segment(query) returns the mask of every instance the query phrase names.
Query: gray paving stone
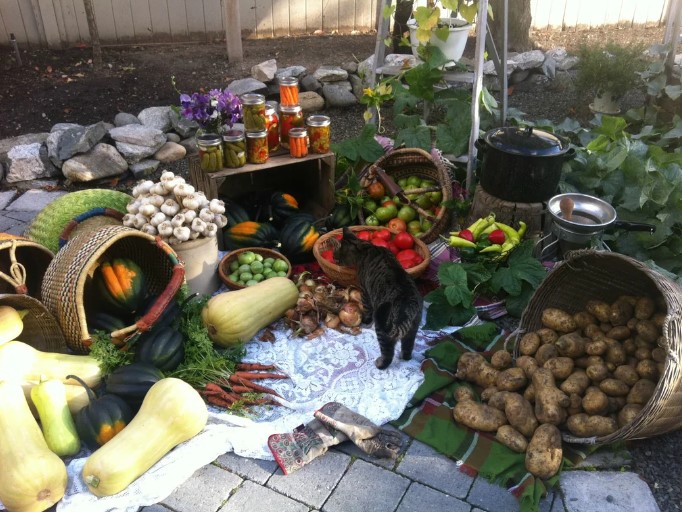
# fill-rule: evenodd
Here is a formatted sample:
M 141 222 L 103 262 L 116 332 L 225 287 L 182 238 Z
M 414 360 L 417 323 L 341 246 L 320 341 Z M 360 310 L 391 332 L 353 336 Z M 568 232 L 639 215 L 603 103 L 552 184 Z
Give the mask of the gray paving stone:
M 273 461 L 241 457 L 231 452 L 229 452 L 217 458 L 215 463 L 224 468 L 242 477 L 255 482 L 259 484 L 264 485 L 278 467 L 277 463 Z
M 68 192 L 60 191 L 28 190 L 23 194 L 7 206 L 6 210 L 40 211 L 48 204 L 59 197 L 64 195 Z
M 236 475 L 216 466 L 209 464 L 196 471 L 192 476 L 165 499 L 160 503 L 178 512 L 215 512 L 225 501 L 233 490 L 244 481 Z
M 412 512 L 435 511 L 462 512 L 469 512 L 471 508 L 469 504 L 454 497 L 430 488 L 416 482 L 413 482 L 408 489 L 396 512 Z
M 632 460 L 632 456 L 627 450 L 611 451 L 604 449 L 591 454 L 576 465 L 576 469 L 594 468 L 602 470 L 619 470 L 624 467 L 630 468 Z
M 362 512 L 393 511 L 397 507 L 410 483 L 408 479 L 379 467 L 361 460 L 356 460 L 341 480 L 337 487 L 322 508 L 322 512 Z
M 336 446 L 331 450 L 335 451 L 339 451 L 353 457 L 358 458 L 379 466 L 389 469 L 393 469 L 396 465 L 396 460 L 389 458 L 378 458 L 370 456 L 359 448 L 351 441 L 347 441 Z M 398 457 L 406 452 L 410 444 L 411 439 L 407 434 L 403 433 L 391 425 L 386 424 L 381 427 L 387 430 L 399 432 L 401 434 L 402 444 Z
M 36 216 L 40 212 L 36 211 L 22 211 L 6 210 L 2 212 L 3 216 L 25 223 L 30 223 Z
M 539 504 L 539 512 L 552 512 L 552 508 L 555 498 L 560 501 L 560 498 L 556 498 L 556 494 L 554 491 L 550 491 L 546 497 L 542 498 Z
M 552 505 L 551 511 L 549 512 L 566 512 L 566 510 L 564 506 L 563 500 L 560 494 L 560 493 L 557 492 L 557 494 Z
M 348 455 L 336 452 L 328 452 L 322 456 L 317 458 L 299 470 L 286 476 L 279 470 L 267 481 L 267 487 L 298 501 L 317 508 L 321 507 L 330 495 L 343 476 L 352 460 Z
M 146 507 L 144 507 L 140 508 L 138 512 L 174 512 L 170 509 L 158 504 L 157 504 Z
M 14 198 L 16 195 L 16 191 L 12 190 L 8 190 L 6 191 L 0 192 L 0 209 L 4 209 Z
M 564 502 L 567 512 L 661 512 L 647 484 L 635 473 L 619 472 L 568 471 L 561 474 L 560 485 L 564 498 Z
M 224 506 L 219 509 L 220 512 L 308 512 L 309 507 L 303 504 L 297 502 L 270 489 L 258 485 L 250 481 L 245 481 L 230 498 Z
M 397 472 L 452 496 L 462 499 L 466 497 L 472 485 L 474 478 L 460 471 L 455 461 L 440 453 L 422 442 L 414 441 L 397 468 Z
M 520 505 L 516 498 L 504 488 L 498 485 L 492 483 L 480 476 L 476 478 L 466 501 L 488 512 L 515 512 L 520 511 Z

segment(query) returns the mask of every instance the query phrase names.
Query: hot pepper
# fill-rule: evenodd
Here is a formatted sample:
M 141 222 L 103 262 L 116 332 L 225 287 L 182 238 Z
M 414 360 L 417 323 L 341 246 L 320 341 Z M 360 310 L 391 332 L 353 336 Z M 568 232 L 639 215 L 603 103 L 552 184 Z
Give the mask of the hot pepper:
M 476 244 L 470 241 L 465 239 L 458 236 L 451 236 L 448 242 L 451 247 L 476 248 Z

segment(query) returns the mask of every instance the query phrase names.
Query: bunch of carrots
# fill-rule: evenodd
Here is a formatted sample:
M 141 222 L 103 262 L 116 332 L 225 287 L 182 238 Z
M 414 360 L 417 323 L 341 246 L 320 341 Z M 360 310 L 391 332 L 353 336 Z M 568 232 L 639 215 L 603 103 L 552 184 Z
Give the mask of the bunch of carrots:
M 236 367 L 236 371 L 227 378 L 208 383 L 203 389 L 199 391 L 207 402 L 216 406 L 228 409 L 233 409 L 241 406 L 260 405 L 281 405 L 276 401 L 264 395 L 270 395 L 274 397 L 283 398 L 277 392 L 270 388 L 253 381 L 265 379 L 287 379 L 288 375 L 274 373 L 275 367 L 271 365 L 266 365 L 255 363 L 239 363 Z
M 299 105 L 298 91 L 298 87 L 295 85 L 286 86 L 284 85 L 280 85 L 280 101 L 281 105 L 288 106 Z
M 290 155 L 293 157 L 301 158 L 308 155 L 308 137 L 293 137 L 289 136 Z

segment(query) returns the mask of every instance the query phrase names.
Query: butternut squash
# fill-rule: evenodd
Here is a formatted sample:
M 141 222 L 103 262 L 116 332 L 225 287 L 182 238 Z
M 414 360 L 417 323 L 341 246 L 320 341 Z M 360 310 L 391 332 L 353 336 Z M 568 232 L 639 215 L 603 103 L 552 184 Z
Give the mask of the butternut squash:
M 17 338 L 21 333 L 23 329 L 23 319 L 29 312 L 29 310 L 17 310 L 11 306 L 3 305 L 0 308 L 0 345 Z
M 235 344 L 249 342 L 258 331 L 284 315 L 287 310 L 295 306 L 298 298 L 298 290 L 295 284 L 287 278 L 281 277 L 276 277 L 261 282 L 256 285 L 235 291 L 226 292 L 216 295 L 208 301 L 202 312 L 202 319 L 208 330 L 209 335 L 213 342 L 221 346 L 227 347 Z
M 208 413 L 205 403 L 197 391 L 184 381 L 174 378 L 164 378 L 153 385 L 146 395 L 139 411 L 128 425 L 114 437 L 88 457 L 82 471 L 82 477 L 92 493 L 98 496 L 107 496 L 121 492 L 177 445 L 195 436 L 205 427 L 208 417 Z
M 0 345 L 0 379 L 6 380 L 33 381 L 39 382 L 41 378 L 48 379 L 58 379 L 65 383 L 75 385 L 79 384 L 74 380 L 65 377 L 71 374 L 80 376 L 91 388 L 97 387 L 101 381 L 101 370 L 96 359 L 92 356 L 42 352 L 21 341 L 16 340 Z
M 63 497 L 67 484 L 67 473 L 65 463 L 49 449 L 38 424 L 32 416 L 20 385 L 16 382 L 0 381 L 0 459 L 2 466 L 0 473 L 0 499 L 9 512 L 40 512 L 49 508 Z
M 43 434 L 49 449 L 61 457 L 76 455 L 80 450 L 81 444 L 75 426 L 74 421 L 68 408 L 65 385 L 61 380 L 50 379 L 42 381 L 31 390 L 31 398 L 38 412 Z

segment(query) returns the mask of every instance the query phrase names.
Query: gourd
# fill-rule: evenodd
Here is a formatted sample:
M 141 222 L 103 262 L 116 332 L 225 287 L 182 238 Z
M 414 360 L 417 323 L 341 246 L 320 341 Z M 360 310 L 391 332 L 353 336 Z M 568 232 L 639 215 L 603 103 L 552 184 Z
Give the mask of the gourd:
M 74 415 L 89 403 L 88 395 L 81 385 L 77 384 L 64 384 L 67 403 L 70 413 Z M 38 418 L 38 413 L 31 398 L 31 390 L 38 385 L 38 381 L 22 381 L 21 384 L 30 409 L 34 417 Z
M 252 221 L 245 221 L 229 227 L 223 231 L 225 245 L 230 250 L 247 247 L 273 247 L 277 245 L 277 239 L 278 235 L 277 231 L 272 224 Z
M 0 381 L 0 457 L 3 466 L 0 475 L 0 499 L 9 512 L 40 512 L 49 508 L 63 497 L 67 483 L 67 473 L 65 463 L 54 453 L 48 447 L 38 424 L 32 416 L 20 385 L 16 382 Z
M 88 395 L 89 403 L 77 412 L 74 419 L 77 432 L 81 439 L 90 450 L 95 450 L 109 441 L 126 427 L 133 417 L 133 412 L 123 399 L 113 394 L 106 394 L 98 398 L 95 394 L 79 377 L 71 375 L 69 377 L 79 382 L 81 389 Z
M 303 257 L 311 252 L 314 244 L 320 235 L 314 224 L 314 218 L 308 214 L 297 214 L 289 217 L 280 231 L 281 251 L 289 258 L 296 261 Z
M 65 386 L 60 380 L 54 379 L 42 381 L 31 389 L 31 398 L 37 410 L 40 420 L 42 431 L 46 442 L 50 450 L 61 457 L 74 455 L 79 452 L 81 446 L 77 431 L 67 403 Z
M 29 312 L 29 310 L 17 310 L 10 306 L 2 305 L 4 306 L 0 306 L 0 345 L 15 339 L 20 335 L 23 329 L 23 319 Z
M 108 496 L 122 491 L 177 445 L 193 437 L 203 430 L 208 418 L 208 411 L 202 398 L 190 385 L 179 379 L 173 378 L 164 378 L 152 386 L 145 398 L 139 411 L 126 428 L 88 457 L 82 471 L 82 476 L 90 491 L 97 496 Z
M 97 387 L 101 381 L 102 375 L 98 361 L 93 356 L 42 352 L 18 340 L 14 340 L 0 346 L 0 379 L 39 382 L 41 378 L 52 379 L 58 379 L 67 384 L 76 384 L 76 382 L 68 379 L 66 375 L 73 374 L 79 375 L 91 387 Z
M 107 377 L 106 384 L 106 391 L 119 396 L 134 410 L 138 409 L 147 393 L 152 386 L 164 377 L 160 370 L 149 364 L 141 362 L 137 362 L 118 367 Z
M 295 197 L 290 194 L 277 191 L 271 195 L 270 202 L 272 209 L 272 214 L 277 221 L 283 221 L 292 215 L 299 212 L 299 207 L 298 202 Z
M 146 288 L 144 274 L 138 264 L 127 258 L 116 258 L 111 261 L 104 261 L 98 268 L 93 278 L 96 291 L 103 304 L 109 306 L 118 312 L 135 313 L 142 304 L 146 295 Z
M 213 342 L 224 347 L 247 342 L 260 330 L 279 318 L 290 308 L 294 307 L 298 299 L 298 289 L 292 281 L 284 277 L 275 277 L 240 290 L 221 293 L 211 298 L 202 311 L 202 319 Z
M 143 335 L 140 339 L 135 350 L 135 360 L 150 364 L 165 372 L 171 371 L 177 368 L 184 359 L 185 354 L 184 345 L 184 339 L 181 333 L 172 327 L 167 327 L 160 329 L 155 329 Z

